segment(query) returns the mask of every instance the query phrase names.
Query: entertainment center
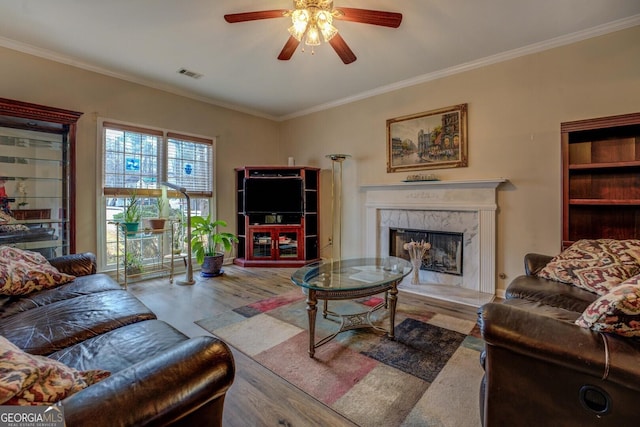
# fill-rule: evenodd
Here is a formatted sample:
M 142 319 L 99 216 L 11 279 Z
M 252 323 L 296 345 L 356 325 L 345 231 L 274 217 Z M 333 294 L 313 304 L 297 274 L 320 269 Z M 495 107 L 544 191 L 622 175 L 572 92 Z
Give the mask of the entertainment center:
M 237 235 L 239 239 L 238 252 L 234 264 L 250 267 L 297 267 L 319 260 L 319 192 L 320 168 L 285 166 L 246 166 L 236 169 Z

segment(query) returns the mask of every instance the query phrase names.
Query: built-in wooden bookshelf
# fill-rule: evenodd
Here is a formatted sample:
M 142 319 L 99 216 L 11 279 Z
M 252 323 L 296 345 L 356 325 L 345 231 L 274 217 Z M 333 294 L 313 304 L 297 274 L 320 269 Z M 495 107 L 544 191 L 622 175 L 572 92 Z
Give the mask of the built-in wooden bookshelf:
M 577 240 L 601 238 L 624 239 L 640 238 L 640 113 L 561 123 L 562 151 L 563 193 L 563 228 L 562 247 L 565 248 Z

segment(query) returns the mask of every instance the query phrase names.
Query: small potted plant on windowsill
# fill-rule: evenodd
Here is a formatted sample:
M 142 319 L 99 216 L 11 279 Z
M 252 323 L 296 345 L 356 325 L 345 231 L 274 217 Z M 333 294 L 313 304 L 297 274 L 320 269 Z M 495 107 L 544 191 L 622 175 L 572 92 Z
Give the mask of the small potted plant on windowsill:
M 224 260 L 224 254 L 232 249 L 233 243 L 237 243 L 238 239 L 236 235 L 232 233 L 218 231 L 218 227 L 226 227 L 227 223 L 223 220 L 212 221 L 210 215 L 205 218 L 201 216 L 195 216 L 191 217 L 191 235 L 192 233 L 191 245 L 193 253 L 196 257 L 196 261 L 201 265 L 201 274 L 205 277 L 213 277 L 222 274 L 221 266 Z
M 129 198 L 127 204 L 124 214 L 124 224 L 125 230 L 129 233 L 134 233 L 138 231 L 139 225 L 141 218 L 141 212 L 139 204 L 139 199 L 134 191 Z

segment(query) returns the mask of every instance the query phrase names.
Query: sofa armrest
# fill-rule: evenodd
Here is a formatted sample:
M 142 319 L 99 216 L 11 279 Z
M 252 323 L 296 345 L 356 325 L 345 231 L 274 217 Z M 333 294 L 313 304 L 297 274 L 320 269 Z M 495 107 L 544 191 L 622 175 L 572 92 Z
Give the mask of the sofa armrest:
M 578 326 L 572 323 L 541 315 L 534 312 L 503 304 L 489 303 L 480 308 L 479 324 L 487 347 L 488 358 L 492 347 L 499 347 L 514 353 L 594 377 L 608 380 L 632 389 L 640 391 L 640 364 L 636 361 L 640 352 L 640 341 L 633 339 L 595 332 Z
M 94 254 L 90 252 L 83 253 L 66 255 L 54 258 L 48 260 L 50 264 L 57 268 L 60 272 L 76 276 L 82 276 L 95 274 L 97 269 L 96 258 Z
M 548 255 L 533 253 L 529 253 L 525 255 L 524 262 L 525 271 L 526 275 L 531 276 L 537 274 L 540 270 L 546 266 L 546 264 L 554 257 Z
M 160 356 L 148 359 L 114 374 L 108 378 L 61 401 L 64 408 L 66 425 L 71 426 L 119 426 L 164 425 L 179 422 L 181 418 L 186 417 L 192 421 L 196 412 L 209 405 L 215 405 L 221 409 L 225 394 L 232 383 L 235 373 L 235 367 L 233 357 L 227 345 L 216 338 L 203 336 L 186 340 Z M 223 411 L 219 410 L 215 419 L 208 420 L 207 425 L 221 425 Z

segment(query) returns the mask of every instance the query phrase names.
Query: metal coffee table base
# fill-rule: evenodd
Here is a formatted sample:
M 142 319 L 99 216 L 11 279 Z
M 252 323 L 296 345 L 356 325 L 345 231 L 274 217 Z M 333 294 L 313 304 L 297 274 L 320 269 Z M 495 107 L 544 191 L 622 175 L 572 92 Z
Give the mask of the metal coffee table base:
M 307 308 L 309 327 L 309 348 L 308 352 L 310 357 L 314 357 L 316 348 L 330 341 L 342 332 L 354 329 L 363 328 L 370 328 L 387 333 L 390 339 L 394 339 L 395 319 L 397 300 L 397 280 L 389 283 L 372 288 L 353 290 L 327 290 L 307 289 Z M 355 299 L 375 295 L 381 293 L 385 293 L 385 297 L 384 301 L 367 311 L 353 314 L 340 314 L 332 312 L 328 310 L 328 301 L 333 300 L 340 300 Z M 341 319 L 341 325 L 337 332 L 323 338 L 317 342 L 315 340 L 315 331 L 318 300 L 324 300 L 323 317 L 331 316 L 336 317 Z M 371 318 L 371 314 L 384 307 L 389 309 L 390 321 L 389 330 L 385 329 L 373 324 Z

